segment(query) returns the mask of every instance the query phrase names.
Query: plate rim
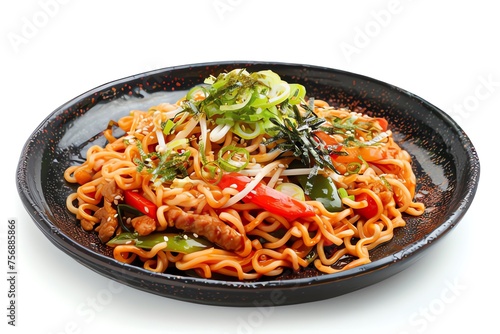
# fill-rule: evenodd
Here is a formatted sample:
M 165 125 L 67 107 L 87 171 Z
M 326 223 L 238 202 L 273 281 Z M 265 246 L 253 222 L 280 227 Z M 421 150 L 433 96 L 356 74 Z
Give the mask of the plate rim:
M 97 86 L 67 101 L 51 112 L 35 129 L 28 138 L 22 149 L 16 172 L 18 193 L 25 207 L 35 224 L 53 244 L 64 252 L 76 255 L 82 253 L 105 265 L 110 265 L 119 270 L 124 270 L 129 273 L 133 272 L 137 275 L 156 277 L 181 284 L 193 284 L 198 286 L 215 287 L 221 287 L 225 289 L 235 289 L 278 288 L 294 288 L 310 285 L 312 280 L 316 284 L 321 284 L 349 279 L 365 273 L 375 271 L 399 261 L 412 257 L 414 261 L 420 258 L 422 252 L 451 231 L 454 226 L 458 224 L 466 213 L 473 201 L 478 187 L 480 170 L 480 164 L 477 152 L 472 142 L 455 120 L 439 108 L 417 95 L 399 87 L 372 77 L 348 71 L 316 65 L 283 62 L 263 61 L 247 61 L 243 60 L 233 61 L 226 60 L 196 63 L 165 67 L 123 77 Z M 315 70 L 339 73 L 371 82 L 406 95 L 423 103 L 455 131 L 462 134 L 458 137 L 466 149 L 468 162 L 476 171 L 474 180 L 469 180 L 470 184 L 466 186 L 466 196 L 460 200 L 460 204 L 454 214 L 448 215 L 446 220 L 442 221 L 433 231 L 424 238 L 405 246 L 402 250 L 367 264 L 337 273 L 320 275 L 313 277 L 296 278 L 283 280 L 270 280 L 254 282 L 221 280 L 175 275 L 167 273 L 152 273 L 141 267 L 124 264 L 86 247 L 64 234 L 46 215 L 40 214 L 42 210 L 31 197 L 27 169 L 23 168 L 29 159 L 29 152 L 33 146 L 33 138 L 60 113 L 72 105 L 91 95 L 111 86 L 170 71 L 185 70 L 195 67 L 229 66 L 234 64 L 245 64 L 261 66 L 269 65 L 276 66 L 311 68 Z M 77 257 L 70 256 L 77 261 L 82 262 Z

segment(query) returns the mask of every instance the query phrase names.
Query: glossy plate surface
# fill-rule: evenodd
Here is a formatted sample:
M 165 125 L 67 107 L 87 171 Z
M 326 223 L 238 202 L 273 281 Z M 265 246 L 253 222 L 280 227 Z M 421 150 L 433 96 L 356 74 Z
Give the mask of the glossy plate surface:
M 458 224 L 471 204 L 477 189 L 480 171 L 478 156 L 469 138 L 453 120 L 433 105 L 407 91 L 365 76 L 323 67 L 296 64 L 257 62 L 223 62 L 188 65 L 161 69 L 118 80 L 98 87 L 75 98 L 53 111 L 28 139 L 20 156 L 17 172 L 19 194 L 27 211 L 45 236 L 58 248 L 85 266 L 107 277 L 141 290 L 171 298 L 205 304 L 235 306 L 253 306 L 255 302 L 279 305 L 303 303 L 335 297 L 374 284 L 403 270 L 420 258 L 426 250 Z M 69 165 L 83 161 L 83 156 L 89 145 L 106 143 L 101 131 L 106 128 L 108 121 L 128 114 L 131 109 L 146 109 L 161 102 L 176 102 L 191 87 L 202 82 L 208 75 L 236 68 L 246 68 L 250 71 L 269 69 L 276 71 L 285 81 L 303 83 L 309 96 L 326 100 L 331 104 L 387 118 L 398 143 L 411 154 L 418 182 L 417 195 L 428 209 L 422 217 L 407 217 L 407 226 L 396 230 L 394 239 L 374 250 L 371 263 L 357 268 L 336 274 L 320 275 L 315 270 L 252 283 L 193 278 L 179 273 L 159 274 L 115 261 L 106 247 L 101 244 L 97 237 L 82 230 L 74 217 L 65 207 L 66 196 L 74 190 L 63 180 L 63 172 Z

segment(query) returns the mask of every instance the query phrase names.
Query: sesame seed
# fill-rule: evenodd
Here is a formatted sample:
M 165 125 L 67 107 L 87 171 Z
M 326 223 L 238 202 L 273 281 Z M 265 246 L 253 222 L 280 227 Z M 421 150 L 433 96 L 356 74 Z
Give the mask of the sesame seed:
M 169 240 L 168 236 L 165 236 L 163 237 L 164 241 L 168 241 Z
M 145 212 L 148 213 L 149 213 L 149 208 L 145 206 L 144 209 Z
M 193 232 L 193 236 L 196 238 L 198 238 L 198 234 L 194 233 Z

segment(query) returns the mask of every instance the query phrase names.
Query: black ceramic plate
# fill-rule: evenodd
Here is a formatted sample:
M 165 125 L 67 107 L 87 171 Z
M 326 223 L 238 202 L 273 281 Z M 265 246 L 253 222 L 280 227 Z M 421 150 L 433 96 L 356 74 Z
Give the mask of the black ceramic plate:
M 324 67 L 281 63 L 253 62 L 223 62 L 181 66 L 156 70 L 115 81 L 93 89 L 59 107 L 35 130 L 23 149 L 17 171 L 19 194 L 27 210 L 44 235 L 57 247 L 87 267 L 107 277 L 139 289 L 171 298 L 199 303 L 234 306 L 270 305 L 296 304 L 334 297 L 374 284 L 407 268 L 423 255 L 427 249 L 438 241 L 459 223 L 469 207 L 477 189 L 480 171 L 478 156 L 469 138 L 453 120 L 435 106 L 404 90 L 368 77 Z M 320 274 L 312 270 L 303 273 L 249 283 L 195 278 L 178 273 L 166 274 L 151 273 L 141 268 L 116 262 L 95 236 L 82 230 L 74 217 L 65 207 L 66 196 L 74 190 L 63 180 L 63 172 L 70 165 L 82 161 L 82 155 L 91 144 L 105 144 L 101 133 L 111 119 L 116 119 L 135 108 L 144 109 L 160 102 L 176 102 L 192 86 L 201 83 L 207 76 L 235 68 L 247 68 L 250 72 L 270 68 L 288 82 L 300 82 L 306 87 L 308 95 L 327 100 L 332 104 L 384 117 L 390 121 L 396 141 L 412 155 L 418 183 L 418 198 L 428 207 L 423 217 L 407 217 L 407 226 L 396 231 L 394 239 L 373 251 L 372 263 L 350 270 L 334 274 Z

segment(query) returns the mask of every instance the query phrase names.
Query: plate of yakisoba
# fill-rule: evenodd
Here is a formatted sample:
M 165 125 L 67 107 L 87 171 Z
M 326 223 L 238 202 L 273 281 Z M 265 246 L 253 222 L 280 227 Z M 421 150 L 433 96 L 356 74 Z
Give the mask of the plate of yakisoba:
M 77 97 L 53 111 L 26 142 L 18 167 L 19 193 L 26 208 L 40 230 L 59 249 L 87 267 L 124 284 L 165 297 L 212 305 L 251 306 L 257 301 L 268 301 L 273 305 L 295 304 L 330 298 L 364 288 L 406 269 L 462 220 L 474 197 L 479 179 L 480 162 L 472 142 L 451 117 L 427 101 L 400 88 L 366 76 L 313 65 L 250 61 L 195 64 L 160 69 L 109 82 Z

